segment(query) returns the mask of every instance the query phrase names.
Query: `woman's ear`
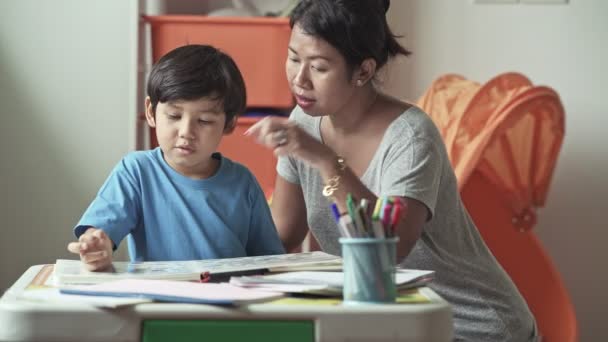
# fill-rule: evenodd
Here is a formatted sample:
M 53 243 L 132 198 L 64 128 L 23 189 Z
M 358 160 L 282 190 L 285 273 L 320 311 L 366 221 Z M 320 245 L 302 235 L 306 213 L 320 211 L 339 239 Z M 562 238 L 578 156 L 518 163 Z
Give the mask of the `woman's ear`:
M 375 75 L 376 71 L 376 61 L 372 58 L 366 58 L 361 64 L 355 71 L 353 75 L 353 79 L 354 85 L 360 87 L 364 85 Z
M 230 121 L 226 123 L 223 134 L 225 135 L 229 134 L 233 132 L 236 126 L 238 115 L 235 115 Z
M 145 100 L 145 114 L 146 120 L 149 126 L 154 128 L 156 126 L 155 119 L 155 112 L 153 108 L 152 109 L 152 104 L 151 100 L 149 96 L 147 96 Z

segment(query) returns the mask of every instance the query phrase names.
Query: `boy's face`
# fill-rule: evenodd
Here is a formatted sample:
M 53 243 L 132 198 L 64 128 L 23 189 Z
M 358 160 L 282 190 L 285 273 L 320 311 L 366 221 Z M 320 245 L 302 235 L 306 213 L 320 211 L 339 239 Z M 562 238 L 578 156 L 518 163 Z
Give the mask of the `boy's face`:
M 186 176 L 193 178 L 207 178 L 214 174 L 217 166 L 211 156 L 217 149 L 223 134 L 231 132 L 232 124 L 226 125 L 226 117 L 221 105 L 218 101 L 207 98 L 189 101 L 181 100 L 163 103 L 159 102 L 156 107 L 156 114 L 153 110 L 151 102 L 148 96 L 145 103 L 146 109 L 146 117 L 148 124 L 156 129 L 157 139 L 166 161 L 173 169 Z

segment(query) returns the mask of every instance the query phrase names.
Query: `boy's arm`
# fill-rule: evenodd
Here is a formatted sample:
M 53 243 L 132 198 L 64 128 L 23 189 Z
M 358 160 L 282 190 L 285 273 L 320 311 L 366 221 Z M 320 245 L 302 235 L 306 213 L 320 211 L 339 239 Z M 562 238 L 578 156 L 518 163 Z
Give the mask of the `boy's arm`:
M 272 218 L 270 210 L 263 192 L 255 180 L 252 181 L 255 182 L 253 197 L 252 206 L 250 213 L 250 225 L 246 250 L 248 256 L 279 254 L 284 254 L 285 251 L 277 233 L 275 225 Z
M 300 247 L 309 230 L 306 214 L 306 209 L 301 186 L 287 181 L 282 176 L 277 175 L 271 208 L 273 218 L 275 223 L 281 240 L 285 249 L 290 252 Z
M 74 229 L 75 236 L 80 239 L 90 228 L 97 228 L 101 230 L 108 236 L 112 249 L 116 248 L 125 236 L 129 234 L 133 228 L 135 228 L 140 218 L 141 208 L 141 193 L 138 184 L 134 175 L 130 170 L 124 158 L 114 169 L 99 191 L 95 198 L 89 206 Z

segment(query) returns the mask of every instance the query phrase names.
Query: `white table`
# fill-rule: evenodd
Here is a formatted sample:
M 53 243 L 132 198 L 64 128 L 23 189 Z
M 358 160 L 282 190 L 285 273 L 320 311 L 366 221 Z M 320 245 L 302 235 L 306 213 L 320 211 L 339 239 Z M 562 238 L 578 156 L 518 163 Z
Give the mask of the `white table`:
M 325 342 L 344 341 L 354 342 L 359 341 L 452 341 L 452 315 L 450 305 L 427 287 L 419 290 L 431 299 L 431 303 L 366 305 L 348 306 L 343 305 L 289 304 L 268 303 L 232 308 L 204 305 L 157 303 L 148 303 L 114 309 L 97 308 L 82 304 L 61 305 L 23 300 L 17 297 L 40 272 L 44 265 L 37 265 L 29 268 L 0 299 L 0 341 L 53 342 L 141 341 L 152 342 L 164 340 L 169 335 L 174 342 L 191 341 L 209 334 L 223 341 L 243 340 L 252 341 L 264 341 L 283 340 L 278 331 L 288 332 L 290 341 L 321 341 Z

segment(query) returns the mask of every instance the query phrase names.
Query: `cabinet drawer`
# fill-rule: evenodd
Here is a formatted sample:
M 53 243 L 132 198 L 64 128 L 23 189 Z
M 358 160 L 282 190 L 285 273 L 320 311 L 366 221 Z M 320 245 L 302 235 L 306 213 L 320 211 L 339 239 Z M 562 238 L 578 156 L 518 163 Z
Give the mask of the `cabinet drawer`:
M 285 63 L 287 56 L 287 50 L 291 30 L 287 18 L 249 18 L 227 17 L 213 17 L 186 15 L 166 15 L 164 16 L 145 16 L 144 19 L 151 24 L 151 31 L 153 60 L 157 61 L 162 55 L 177 47 L 189 44 L 205 44 L 212 45 L 229 54 L 235 61 L 242 73 L 246 84 L 248 98 L 247 107 L 263 107 L 288 108 L 293 106 L 293 99 L 286 80 L 285 71 Z
M 230 342 L 242 341 L 253 342 L 283 341 L 298 342 L 314 342 L 314 321 L 282 321 L 260 320 L 147 320 L 143 322 L 142 342 L 164 342 L 168 341 L 175 342 L 215 341 Z

